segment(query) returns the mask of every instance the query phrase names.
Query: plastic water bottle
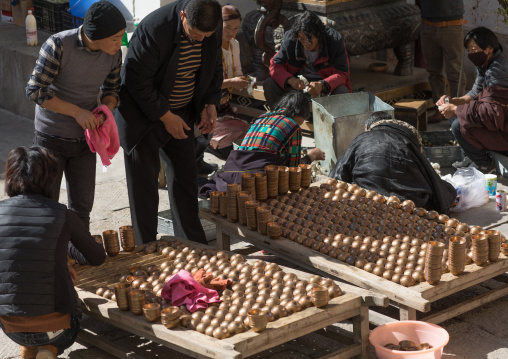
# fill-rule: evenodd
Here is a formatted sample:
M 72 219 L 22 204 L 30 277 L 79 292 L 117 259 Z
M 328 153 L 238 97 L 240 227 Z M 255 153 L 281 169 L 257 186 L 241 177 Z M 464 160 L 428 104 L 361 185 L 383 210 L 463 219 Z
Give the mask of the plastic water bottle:
M 27 39 L 27 44 L 30 46 L 35 46 L 38 44 L 37 25 L 36 20 L 32 13 L 34 9 L 30 9 L 29 11 L 28 9 L 28 14 L 25 20 L 26 33 Z

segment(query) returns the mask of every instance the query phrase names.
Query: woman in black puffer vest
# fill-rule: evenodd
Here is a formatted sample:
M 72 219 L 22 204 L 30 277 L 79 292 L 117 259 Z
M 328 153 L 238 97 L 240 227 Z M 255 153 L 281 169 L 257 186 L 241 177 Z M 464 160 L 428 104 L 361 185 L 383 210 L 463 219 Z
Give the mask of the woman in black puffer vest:
M 64 205 L 52 200 L 52 186 L 56 173 L 57 164 L 55 158 L 42 147 L 35 146 L 29 148 L 19 147 L 11 151 L 7 160 L 6 170 L 5 191 L 10 198 L 0 202 L 0 327 L 12 340 L 21 345 L 21 357 L 25 359 L 40 358 L 55 358 L 75 341 L 79 327 L 79 322 L 76 316 L 76 295 L 74 289 L 75 272 L 67 264 L 67 253 L 80 261 L 96 266 L 100 265 L 105 261 L 106 257 L 103 247 L 95 241 L 78 216 Z

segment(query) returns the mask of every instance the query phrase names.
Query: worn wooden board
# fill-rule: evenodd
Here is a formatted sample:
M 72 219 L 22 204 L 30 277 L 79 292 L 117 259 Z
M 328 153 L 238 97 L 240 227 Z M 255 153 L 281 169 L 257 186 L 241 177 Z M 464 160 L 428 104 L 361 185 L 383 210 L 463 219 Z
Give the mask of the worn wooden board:
M 331 300 L 325 308 L 321 309 L 313 307 L 269 323 L 266 330 L 260 333 L 250 331 L 222 340 L 215 339 L 195 331 L 180 327 L 170 330 L 159 324 L 152 324 L 146 321 L 143 316 L 137 316 L 128 311 L 121 311 L 114 302 L 98 296 L 92 292 L 99 286 L 110 286 L 118 282 L 118 278 L 132 266 L 158 264 L 167 259 L 155 253 L 146 255 L 138 250 L 126 255 L 110 259 L 103 265 L 96 268 L 81 265 L 77 269 L 79 279 L 76 285 L 77 292 L 84 305 L 84 310 L 90 315 L 133 333 L 144 337 L 196 358 L 242 358 L 253 355 L 262 351 L 341 321 L 351 319 L 355 328 L 353 335 L 353 344 L 333 355 L 338 358 L 347 358 L 358 355 L 368 359 L 368 308 L 362 305 L 362 297 L 352 293 L 347 293 Z M 299 278 L 308 278 L 311 274 L 284 267 L 280 267 L 285 271 L 297 274 Z M 208 247 L 177 238 L 181 241 L 202 248 Z M 162 239 L 175 239 L 170 236 L 158 236 Z M 88 336 L 89 340 L 97 340 L 92 337 Z
M 256 231 L 251 231 L 248 227 L 229 222 L 221 216 L 214 214 L 205 208 L 201 212 L 202 217 L 216 224 L 217 230 L 232 236 L 249 242 L 257 247 L 271 251 L 294 263 L 307 265 L 359 286 L 385 295 L 393 301 L 422 312 L 429 312 L 432 302 L 487 280 L 508 271 L 508 258 L 501 254 L 498 261 L 481 267 L 472 264 L 467 266 L 463 274 L 454 277 L 451 273 L 444 274 L 438 284 L 434 286 L 426 282 L 408 288 L 372 274 L 286 239 L 271 240 L 268 236 L 262 235 Z

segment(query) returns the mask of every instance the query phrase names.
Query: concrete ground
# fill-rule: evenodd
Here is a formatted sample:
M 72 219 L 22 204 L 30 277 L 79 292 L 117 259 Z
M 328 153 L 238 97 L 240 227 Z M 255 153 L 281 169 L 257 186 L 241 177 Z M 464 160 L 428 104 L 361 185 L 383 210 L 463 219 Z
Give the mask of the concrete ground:
M 450 334 L 450 341 L 445 349 L 443 358 L 464 359 L 508 359 L 508 297 L 504 297 L 475 310 L 441 324 Z M 91 233 L 99 233 L 108 229 L 116 229 L 120 226 L 130 224 L 130 218 L 122 151 L 114 158 L 107 172 L 103 173 L 99 161 L 97 167 L 97 172 L 95 204 L 91 216 Z M 135 353 L 147 358 L 188 358 L 187 356 L 171 350 L 89 317 L 85 317 L 81 325 L 102 336 L 123 346 L 127 357 Z M 5 159 L 12 148 L 22 145 L 28 146 L 32 143 L 33 121 L 0 109 L 0 195 L 0 200 L 6 198 L 3 188 L 4 184 Z M 314 333 L 259 354 L 255 358 L 315 358 L 334 348 L 333 343 Z M 508 212 L 496 212 L 495 201 L 492 197 L 488 203 L 481 207 L 472 209 L 453 216 L 468 224 L 498 229 L 508 237 Z M 78 341 L 60 357 L 64 358 L 83 359 L 87 358 L 102 359 L 113 357 L 97 347 Z M 498 282 L 491 280 L 436 304 L 436 308 L 451 305 L 457 301 L 486 291 L 497 286 Z M 4 334 L 0 332 L 0 359 L 19 358 L 18 346 L 7 338 Z M 159 211 L 169 209 L 167 192 L 162 189 L 158 192 L 160 197 Z M 60 198 L 62 203 L 66 203 L 66 189 L 62 186 Z M 222 163 L 213 156 L 206 154 L 206 161 Z M 430 129 L 446 129 L 446 123 L 439 123 Z M 508 181 L 501 177 L 499 186 L 506 189 Z M 312 146 L 312 139 L 305 138 L 306 146 Z

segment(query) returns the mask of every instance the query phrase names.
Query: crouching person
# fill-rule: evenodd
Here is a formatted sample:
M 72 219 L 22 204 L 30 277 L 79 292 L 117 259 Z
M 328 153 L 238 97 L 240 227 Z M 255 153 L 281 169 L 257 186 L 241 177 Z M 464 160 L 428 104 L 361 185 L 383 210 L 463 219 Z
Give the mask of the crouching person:
M 106 260 L 104 249 L 95 241 L 79 217 L 64 205 L 52 200 L 52 191 L 58 165 L 55 158 L 44 148 L 36 146 L 29 148 L 19 147 L 11 151 L 7 159 L 5 181 L 5 191 L 9 198 L 0 202 L 0 326 L 9 338 L 21 345 L 21 357 L 25 359 L 44 359 L 55 358 L 75 342 L 79 328 L 79 321 L 76 315 L 76 293 L 72 282 L 76 279 L 74 270 L 67 265 L 67 253 L 96 267 Z

